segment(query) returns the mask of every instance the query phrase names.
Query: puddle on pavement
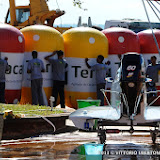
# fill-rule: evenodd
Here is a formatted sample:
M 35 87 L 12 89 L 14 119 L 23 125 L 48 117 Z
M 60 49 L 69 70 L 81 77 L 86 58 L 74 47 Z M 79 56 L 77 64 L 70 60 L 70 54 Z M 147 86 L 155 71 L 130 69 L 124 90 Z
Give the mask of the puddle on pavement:
M 144 159 L 149 160 L 160 160 L 160 148 L 159 139 L 157 145 L 152 145 L 150 136 L 147 134 L 136 134 L 131 136 L 128 134 L 113 134 L 107 135 L 107 144 L 108 145 L 104 146 L 97 144 L 98 140 L 97 133 L 81 132 L 77 131 L 72 133 L 67 133 L 56 135 L 45 135 L 38 137 L 29 138 L 27 139 L 2 141 L 0 148 L 0 159 L 3 160 L 43 160 L 41 159 L 48 160 L 140 160 Z

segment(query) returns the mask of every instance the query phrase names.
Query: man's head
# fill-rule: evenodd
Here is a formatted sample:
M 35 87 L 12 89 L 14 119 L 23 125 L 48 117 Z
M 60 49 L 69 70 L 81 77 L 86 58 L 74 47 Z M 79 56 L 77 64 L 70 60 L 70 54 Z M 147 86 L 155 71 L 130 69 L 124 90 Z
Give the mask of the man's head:
M 57 51 L 58 59 L 62 59 L 64 54 L 65 53 L 61 50 L 59 50 Z
M 98 63 L 102 63 L 104 59 L 104 56 L 100 55 L 97 56 L 97 61 Z
M 33 50 L 35 51 L 32 51 L 32 56 L 34 59 L 37 58 L 37 53 L 38 55 L 37 51 Z
M 153 65 L 157 64 L 156 63 L 156 59 L 157 60 L 156 56 L 152 56 L 151 59 L 152 66 Z

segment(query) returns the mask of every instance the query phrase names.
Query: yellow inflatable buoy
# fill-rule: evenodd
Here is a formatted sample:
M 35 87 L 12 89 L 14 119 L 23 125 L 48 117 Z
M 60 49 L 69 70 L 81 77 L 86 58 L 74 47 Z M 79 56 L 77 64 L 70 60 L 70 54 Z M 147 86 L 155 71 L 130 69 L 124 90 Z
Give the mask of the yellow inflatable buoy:
M 32 59 L 32 53 L 30 53 L 34 50 L 38 51 L 38 58 L 42 60 L 44 63 L 46 72 L 43 73 L 43 87 L 48 101 L 51 95 L 52 91 L 52 82 L 53 84 L 52 75 L 52 67 L 50 63 L 48 61 L 44 60 L 44 57 L 51 54 L 53 51 L 58 50 L 64 50 L 64 45 L 63 38 L 60 32 L 53 28 L 48 26 L 42 25 L 32 25 L 34 26 L 29 26 L 22 29 L 21 30 L 22 34 L 23 33 L 25 40 L 25 47 L 24 66 L 24 76 L 22 86 L 22 93 L 21 104 L 31 103 L 31 95 L 30 74 L 27 74 L 27 69 L 28 61 Z
M 63 33 L 65 51 L 65 55 L 67 63 L 68 63 L 67 78 L 67 84 L 65 89 L 66 105 L 70 106 L 74 108 L 77 108 L 77 99 L 85 99 L 89 98 L 96 99 L 96 90 L 95 73 L 90 69 L 88 69 L 85 63 L 85 58 L 89 58 L 89 62 L 91 66 L 92 65 L 96 63 L 96 59 L 98 55 L 103 55 L 105 59 L 106 58 L 108 57 L 108 41 L 105 35 L 101 32 L 95 29 L 87 27 L 76 27 L 78 28 L 74 28 L 70 29 Z

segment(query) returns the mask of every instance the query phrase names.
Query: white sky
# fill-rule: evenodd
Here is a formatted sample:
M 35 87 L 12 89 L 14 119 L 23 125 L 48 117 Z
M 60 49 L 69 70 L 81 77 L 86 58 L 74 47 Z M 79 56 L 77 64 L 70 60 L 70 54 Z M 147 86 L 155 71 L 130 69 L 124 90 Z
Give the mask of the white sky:
M 78 22 L 78 17 L 82 15 L 82 23 L 87 23 L 87 20 L 89 16 L 90 16 L 94 25 L 96 24 L 100 24 L 104 25 L 106 20 L 120 20 L 124 18 L 129 18 L 140 19 L 144 21 L 147 21 L 142 2 L 142 0 L 82 0 L 83 2 L 82 6 L 83 8 L 87 8 L 89 10 L 85 11 L 83 10 L 73 6 L 73 0 L 48 0 L 48 5 L 50 10 L 55 9 L 57 9 L 59 4 L 60 9 L 66 11 L 66 14 L 61 17 L 63 18 L 58 18 L 55 22 L 57 25 L 62 23 L 63 24 L 77 24 Z M 4 22 L 4 18 L 7 12 L 9 5 L 9 0 L 0 0 L 0 22 Z M 17 6 L 18 5 L 25 5 L 29 3 L 29 0 L 15 0 Z M 151 10 L 147 10 L 149 11 L 150 18 L 152 22 L 158 22 L 158 20 Z M 145 6 L 148 6 L 147 2 Z M 57 4 L 58 1 L 58 6 Z

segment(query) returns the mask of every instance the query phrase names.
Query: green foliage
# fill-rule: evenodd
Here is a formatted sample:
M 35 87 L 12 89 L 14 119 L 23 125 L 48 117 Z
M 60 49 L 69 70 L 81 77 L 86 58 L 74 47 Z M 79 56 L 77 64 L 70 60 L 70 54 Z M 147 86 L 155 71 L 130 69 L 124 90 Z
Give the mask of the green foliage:
M 78 6 L 80 9 L 82 4 L 81 0 L 73 0 L 73 4 L 74 6 Z
M 86 8 L 82 8 L 82 3 L 84 3 L 80 0 L 73 0 L 73 5 L 76 6 L 77 6 L 81 9 L 85 11 L 87 11 L 87 9 Z

